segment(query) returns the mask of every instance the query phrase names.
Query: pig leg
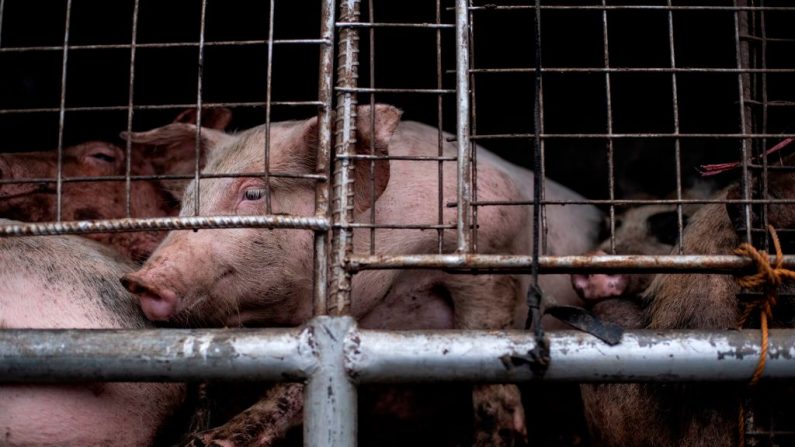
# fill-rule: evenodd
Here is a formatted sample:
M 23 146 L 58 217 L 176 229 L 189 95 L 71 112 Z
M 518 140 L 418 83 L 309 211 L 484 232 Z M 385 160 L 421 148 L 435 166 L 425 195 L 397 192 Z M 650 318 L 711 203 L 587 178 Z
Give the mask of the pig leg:
M 463 329 L 506 329 L 514 327 L 519 315 L 526 315 L 521 285 L 518 277 L 503 275 L 486 275 L 470 277 L 452 276 L 445 284 L 454 306 L 455 327 Z M 507 446 L 522 445 L 527 442 L 527 429 L 525 423 L 525 416 L 518 387 L 513 384 L 476 385 L 473 390 L 473 401 L 475 420 L 475 446 Z
M 303 404 L 303 384 L 291 383 L 285 383 L 273 386 L 260 401 L 238 415 L 222 426 L 196 434 L 186 443 L 184 447 L 265 447 L 270 446 L 285 436 L 290 428 L 301 423 Z

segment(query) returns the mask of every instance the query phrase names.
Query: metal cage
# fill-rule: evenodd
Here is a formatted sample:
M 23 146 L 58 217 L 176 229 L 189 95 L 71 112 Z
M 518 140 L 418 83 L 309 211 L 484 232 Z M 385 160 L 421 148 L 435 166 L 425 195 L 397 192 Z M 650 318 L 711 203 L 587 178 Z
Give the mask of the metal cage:
M 104 331 L 100 332 L 0 330 L 0 376 L 7 380 L 181 380 L 249 378 L 307 380 L 305 445 L 355 445 L 356 384 L 387 381 L 457 380 L 499 382 L 540 380 L 541 376 L 528 367 L 506 367 L 505 358 L 524 357 L 544 337 L 549 343 L 551 361 L 542 379 L 572 381 L 745 380 L 751 376 L 761 349 L 757 331 L 650 333 L 630 330 L 619 346 L 609 347 L 589 335 L 572 332 L 391 332 L 359 330 L 348 316 L 352 276 L 370 269 L 438 269 L 464 274 L 519 272 L 537 278 L 542 274 L 584 272 L 743 272 L 752 261 L 735 256 L 665 255 L 554 256 L 546 250 L 546 205 L 597 205 L 608 214 L 608 235 L 615 250 L 616 210 L 647 204 L 675 205 L 679 238 L 684 230 L 683 206 L 716 201 L 684 197 L 694 167 L 705 162 L 739 160 L 743 197 L 733 202 L 744 208 L 746 238 L 768 249 L 765 229 L 752 227 L 751 212 L 772 203 L 793 204 L 793 198 L 759 199 L 767 182 L 752 182 L 752 173 L 774 169 L 761 154 L 779 141 L 792 137 L 790 112 L 795 100 L 789 50 L 795 40 L 787 19 L 795 14 L 794 6 L 764 0 L 622 2 L 508 1 L 497 4 L 472 0 L 426 2 L 411 7 L 372 0 L 324 0 L 305 9 L 274 0 L 250 7 L 253 20 L 210 0 L 159 8 L 152 1 L 134 0 L 114 7 L 86 0 L 65 0 L 58 22 L 35 23 L 33 8 L 15 0 L 0 0 L 0 60 L 16 69 L 0 76 L 0 125 L 10 150 L 54 146 L 59 153 L 57 178 L 0 179 L 0 184 L 50 184 L 56 199 L 56 221 L 0 225 L 0 237 L 250 227 L 308 230 L 314 232 L 314 318 L 304 329 Z M 67 177 L 62 173 L 63 150 L 70 142 L 112 135 L 154 123 L 178 109 L 226 106 L 241 114 L 240 126 L 318 113 L 320 133 L 316 171 L 309 175 L 269 171 L 269 141 L 263 149 L 263 176 L 299 177 L 316 183 L 314 215 L 207 216 L 195 202 L 194 217 L 132 217 L 131 192 L 134 181 L 200 179 L 198 144 L 193 175 L 133 175 L 130 167 L 131 143 L 127 142 L 125 175 L 105 177 Z M 352 153 L 356 104 L 395 101 L 409 113 L 438 127 L 439 155 L 403 161 L 419 163 L 454 164 L 458 175 L 455 201 L 446 200 L 441 188 L 427 193 L 438 209 L 437 221 L 402 224 L 353 220 L 353 162 L 369 159 L 373 184 L 375 163 L 390 157 Z M 499 154 L 538 173 L 534 200 L 523 202 L 478 201 L 475 143 L 498 148 Z M 532 207 L 534 251 L 521 255 L 479 253 L 477 212 L 486 207 Z M 126 190 L 126 215 L 110 220 L 63 221 L 61 188 L 68 182 L 123 182 Z M 433 231 L 439 240 L 436 252 L 397 256 L 380 252 L 372 235 L 383 229 Z M 789 330 L 772 331 L 766 377 L 793 378 L 795 337 Z M 634 169 L 653 169 L 647 176 L 674 191 L 670 198 L 637 198 L 618 180 Z M 545 200 L 544 175 L 575 186 L 588 200 L 559 202 Z M 353 229 L 369 230 L 372 242 L 367 253 L 353 252 Z M 746 429 L 749 439 L 775 438 L 772 424 L 765 429 Z M 97 60 L 107 65 L 107 88 L 92 75 Z M 459 150 L 454 158 L 442 154 L 444 140 L 453 138 Z M 92 31 L 97 10 L 112 25 Z M 456 222 L 446 222 L 442 215 L 455 208 Z M 639 153 L 650 156 L 633 166 L 631 157 Z M 632 39 L 643 43 L 645 51 L 633 50 Z M 785 256 L 785 266 L 795 267 L 795 256 Z M 169 31 L 169 20 L 183 20 Z

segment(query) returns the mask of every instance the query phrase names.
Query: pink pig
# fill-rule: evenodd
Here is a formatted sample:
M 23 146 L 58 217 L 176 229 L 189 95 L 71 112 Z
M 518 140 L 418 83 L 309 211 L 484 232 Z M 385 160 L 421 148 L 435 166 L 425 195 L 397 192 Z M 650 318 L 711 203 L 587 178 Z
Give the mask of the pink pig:
M 140 296 L 142 309 L 150 319 L 170 321 L 185 325 L 230 326 L 300 325 L 312 317 L 312 267 L 313 241 L 311 231 L 248 229 L 171 232 L 141 269 L 122 278 L 127 289 Z M 502 329 L 523 327 L 527 310 L 525 299 L 530 278 L 520 275 L 454 275 L 439 271 L 374 270 L 357 273 L 353 279 L 351 312 L 363 328 L 400 329 Z M 368 222 L 371 199 L 375 201 L 376 223 L 403 224 L 436 224 L 438 204 L 432 199 L 438 187 L 437 162 L 393 160 L 375 162 L 375 198 L 369 186 L 369 160 L 355 163 L 355 221 Z M 420 123 L 400 121 L 401 112 L 390 105 L 357 107 L 357 153 L 368 154 L 372 145 L 378 155 L 405 156 L 437 155 L 438 130 Z M 493 427 L 476 429 L 476 445 L 509 445 L 525 436 L 524 418 L 516 387 L 512 385 L 475 386 L 475 414 L 491 413 Z M 531 250 L 532 207 L 481 207 L 478 216 L 478 241 L 480 253 L 529 254 Z M 270 168 L 272 172 L 314 173 L 318 135 L 317 118 L 302 121 L 272 123 L 270 130 Z M 264 179 L 254 176 L 200 180 L 202 215 L 264 215 Z M 601 215 L 593 206 L 550 206 L 546 208 L 549 254 L 578 254 L 593 248 Z M 225 136 L 210 148 L 205 174 L 262 172 L 266 128 L 262 126 L 238 134 Z M 533 174 L 478 148 L 478 200 L 532 200 Z M 272 212 L 311 217 L 314 211 L 314 183 L 307 181 L 271 177 Z M 382 229 L 375 232 L 376 254 L 409 254 L 434 253 L 437 249 L 436 231 Z M 566 275 L 542 276 L 541 288 L 559 303 L 574 303 L 579 301 Z M 195 130 L 186 130 L 182 135 L 157 130 L 130 136 L 138 143 L 174 141 L 191 138 Z M 252 433 L 251 439 L 231 441 L 230 429 L 208 433 L 203 440 L 229 441 L 225 445 L 268 445 L 271 440 Z M 444 202 L 456 200 L 456 163 L 444 163 Z M 547 200 L 582 200 L 577 194 L 552 181 L 545 182 Z M 354 230 L 354 253 L 367 253 L 370 245 L 369 229 Z M 181 216 L 192 215 L 198 186 L 191 182 L 185 194 Z M 455 233 L 445 232 L 444 252 L 455 251 Z M 444 223 L 455 223 L 455 209 L 444 207 Z M 456 155 L 456 147 L 446 142 L 443 155 Z M 292 399 L 299 412 L 301 399 Z
M 132 264 L 110 249 L 90 240 L 73 236 L 49 236 L 0 239 L 0 328 L 143 328 L 152 326 L 141 313 L 134 298 L 117 283 L 118 276 L 132 270 Z M 0 388 L 0 430 L 3 446 L 73 447 L 94 446 L 145 447 L 151 445 L 172 414 L 182 403 L 186 385 L 166 383 L 75 383 L 71 384 L 3 384 Z M 2 224 L 11 222 L 0 218 Z

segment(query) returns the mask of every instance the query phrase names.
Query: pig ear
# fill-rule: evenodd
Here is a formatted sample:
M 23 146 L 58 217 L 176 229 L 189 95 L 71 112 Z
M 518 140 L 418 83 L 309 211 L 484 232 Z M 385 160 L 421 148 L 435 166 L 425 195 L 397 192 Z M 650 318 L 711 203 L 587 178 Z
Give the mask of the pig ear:
M 401 111 L 393 106 L 381 104 L 377 104 L 374 108 L 369 106 L 357 106 L 356 129 L 356 154 L 363 155 L 388 155 L 388 148 L 392 137 L 400 121 Z M 370 178 L 371 160 L 356 160 L 354 166 L 354 195 L 355 212 L 361 212 L 367 210 L 373 201 L 378 199 L 385 189 L 389 181 L 390 173 L 390 167 L 389 160 L 379 160 L 374 162 L 374 188 L 371 189 Z M 303 162 L 312 169 L 314 168 L 316 151 L 318 146 L 319 131 L 316 117 L 306 121 L 303 130 L 303 143 L 309 149 Z
M 228 126 L 232 118 L 232 114 L 231 110 L 225 107 L 208 107 L 202 108 L 201 119 L 201 124 L 203 128 L 223 130 Z M 177 123 L 197 124 L 197 109 L 187 109 L 179 114 L 173 122 Z
M 185 123 L 173 123 L 168 125 L 145 132 L 122 132 L 121 137 L 130 141 L 137 145 L 134 162 L 148 164 L 156 175 L 188 175 L 194 173 L 196 152 L 195 148 L 197 127 L 193 124 Z M 200 135 L 199 164 L 201 170 L 204 166 L 207 155 L 213 148 L 234 137 L 218 130 L 202 127 Z M 181 199 L 189 180 L 163 180 L 160 185 L 177 200 Z
M 144 155 L 151 164 L 157 174 L 187 174 L 193 172 L 195 153 L 195 147 L 197 127 L 193 124 L 185 123 L 174 123 L 144 132 L 122 132 L 121 137 L 134 143 L 144 145 Z M 200 134 L 200 167 L 203 167 L 207 153 L 214 147 L 220 145 L 233 137 L 217 130 L 202 127 Z
M 357 107 L 357 115 L 356 122 L 357 134 L 356 153 L 362 155 L 376 155 L 385 156 L 389 154 L 389 143 L 399 124 L 402 112 L 393 106 L 382 104 L 378 104 L 373 107 L 366 105 Z M 369 160 L 356 160 L 355 165 L 354 196 L 355 212 L 361 212 L 369 209 L 374 200 L 378 199 L 387 187 L 390 176 L 390 160 L 380 160 L 373 162 Z M 371 188 L 371 166 L 373 167 L 374 184 Z

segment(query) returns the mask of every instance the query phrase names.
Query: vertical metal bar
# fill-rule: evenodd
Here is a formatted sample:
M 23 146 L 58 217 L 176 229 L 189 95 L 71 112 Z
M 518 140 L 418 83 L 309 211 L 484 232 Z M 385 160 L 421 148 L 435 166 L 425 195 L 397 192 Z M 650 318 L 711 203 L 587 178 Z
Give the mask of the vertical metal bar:
M 750 124 L 747 118 L 750 114 L 746 102 L 750 81 L 750 75 L 741 71 L 747 67 L 748 57 L 748 44 L 740 39 L 742 29 L 747 29 L 747 14 L 738 8 L 747 6 L 746 0 L 734 0 L 735 9 L 734 13 L 736 61 L 738 70 L 738 87 L 740 114 L 740 132 L 746 134 L 751 132 Z M 748 149 L 749 139 L 742 139 L 741 143 L 742 159 L 742 170 L 741 185 L 744 200 L 751 200 L 750 186 L 751 180 L 748 166 L 751 154 Z M 748 201 L 743 207 L 744 211 L 745 238 L 748 243 L 752 242 L 751 233 L 751 205 Z
M 369 165 L 369 188 L 370 192 L 369 217 L 369 221 L 371 225 L 375 225 L 375 204 L 376 200 L 375 193 L 375 160 L 370 160 Z M 374 27 L 369 27 L 369 86 L 375 89 L 375 31 Z M 369 93 L 370 113 L 370 135 L 375 136 L 375 93 Z M 370 227 L 370 254 L 375 255 L 375 236 L 376 228 Z M 375 23 L 374 14 L 374 7 L 373 0 L 368 0 L 368 13 L 370 23 Z M 375 139 L 371 137 L 369 151 L 370 155 L 375 155 Z
M 536 147 L 539 152 L 538 162 L 539 166 L 534 167 L 534 177 L 538 177 L 535 187 L 539 188 L 539 192 L 540 232 L 536 232 L 540 239 L 540 249 L 542 254 L 547 254 L 547 238 L 548 230 L 546 217 L 545 192 L 545 140 L 539 137 L 544 131 L 543 77 L 542 72 L 537 73 L 535 91 L 536 98 L 535 105 L 537 109 L 534 115 L 534 127 L 536 130 L 535 143 Z M 537 42 L 536 66 L 539 71 L 542 67 L 542 60 L 540 50 L 542 48 L 541 41 L 541 12 L 540 7 L 536 9 L 536 37 Z
M 470 130 L 469 71 L 470 67 L 469 60 L 469 19 L 468 0 L 456 0 L 456 51 L 457 65 L 456 69 L 457 87 L 457 141 L 458 145 L 457 174 L 457 249 L 458 253 L 471 253 L 470 217 L 472 193 L 471 188 L 471 153 Z
M 194 216 L 200 216 L 200 172 L 201 166 L 200 162 L 201 156 L 201 142 L 202 110 L 203 74 L 205 39 L 205 34 L 206 12 L 207 0 L 202 0 L 201 6 L 200 25 L 200 30 L 198 50 L 197 75 L 196 127 L 197 127 L 195 139 L 195 148 L 194 180 L 196 189 L 196 193 L 194 205 Z
M 62 66 L 59 111 L 59 123 L 57 153 L 57 169 L 56 192 L 56 219 L 59 223 L 62 219 L 63 193 L 63 140 L 65 117 L 65 104 L 69 45 L 69 36 L 72 0 L 67 0 L 66 7 L 65 29 L 64 33 L 63 46 Z
M 614 157 L 613 123 L 612 106 L 611 80 L 610 71 L 606 69 L 605 76 L 606 99 L 607 115 L 607 144 L 609 196 L 610 203 L 609 208 L 610 242 L 610 247 L 611 253 L 615 254 L 615 206 L 613 202 L 615 199 L 615 180 Z M 603 35 L 603 52 L 604 68 L 610 69 L 609 54 L 609 47 L 608 26 L 607 9 L 602 9 Z M 602 0 L 602 6 L 606 8 L 606 0 Z
M 347 313 L 350 307 L 351 289 L 351 275 L 345 268 L 345 261 L 353 246 L 353 231 L 348 225 L 353 222 L 354 192 L 353 186 L 354 176 L 354 164 L 349 156 L 354 154 L 356 141 L 356 109 L 357 97 L 349 90 L 344 90 L 338 94 L 336 125 L 336 154 L 344 156 L 336 158 L 332 185 L 333 197 L 332 215 L 334 227 L 332 233 L 333 260 L 332 269 L 332 291 L 334 297 L 329 310 L 331 314 L 342 315 Z M 357 28 L 343 28 L 339 34 L 338 86 L 344 89 L 352 89 L 357 86 L 358 73 L 359 34 Z M 340 4 L 339 20 L 345 22 L 355 22 L 359 20 L 359 0 L 343 0 Z
M 0 47 L 2 47 L 2 39 L 3 21 L 5 5 L 5 0 L 0 0 Z
M 272 89 L 273 44 L 274 34 L 274 23 L 275 1 L 270 0 L 269 13 L 269 28 L 267 48 L 266 94 L 265 112 L 266 116 L 263 155 L 264 170 L 265 192 L 266 214 L 272 214 L 270 179 L 270 164 L 269 160 L 270 144 L 271 109 Z
M 355 447 L 357 439 L 357 390 L 350 380 L 345 367 L 345 347 L 348 335 L 355 327 L 355 321 L 349 317 L 329 317 L 321 316 L 313 320 L 309 325 L 318 363 L 317 368 L 311 375 L 305 388 L 305 398 L 304 445 L 308 447 L 322 446 L 331 447 Z
M 335 0 L 322 0 L 321 5 L 321 25 L 320 36 L 325 42 L 321 44 L 320 53 L 320 64 L 318 100 L 322 103 L 318 115 L 318 148 L 316 168 L 316 173 L 325 175 L 329 179 L 332 141 L 332 112 L 333 91 Z M 328 259 L 328 231 L 315 231 L 314 236 L 314 276 L 313 280 L 314 304 L 314 315 L 321 315 L 327 313 L 328 279 L 329 266 Z M 316 184 L 315 195 L 315 216 L 329 219 L 329 180 Z
M 127 116 L 127 131 L 128 135 L 132 133 L 132 126 L 134 111 L 134 90 L 135 68 L 139 4 L 139 0 L 135 0 L 133 8 L 129 71 L 128 101 Z M 125 154 L 126 152 L 125 179 L 125 189 L 126 201 L 125 208 L 127 217 L 132 217 L 131 194 L 132 141 L 129 137 L 126 141 Z
M 681 201 L 682 199 L 681 151 L 681 142 L 678 137 L 674 140 L 675 150 L 676 200 Z M 680 123 L 678 97 L 678 85 L 676 72 L 672 70 L 672 100 L 674 124 L 674 133 L 678 135 L 680 131 Z M 669 9 L 667 13 L 668 17 L 669 50 L 670 56 L 670 65 L 672 69 L 676 69 L 676 62 L 673 19 L 673 11 Z M 684 219 L 683 216 L 683 208 L 681 203 L 677 203 L 676 207 L 677 213 L 677 219 L 678 237 L 681 242 L 683 236 Z M 679 254 L 684 254 L 683 244 L 677 244 Z M 673 6 L 671 0 L 666 1 L 669 7 Z
M 760 90 L 762 107 L 761 115 L 761 132 L 766 134 L 768 131 L 768 102 L 767 85 L 768 73 L 765 71 L 753 75 L 761 77 L 761 86 Z M 759 58 L 762 69 L 767 69 L 767 39 L 765 18 L 766 16 L 766 11 L 762 10 L 758 12 L 759 16 L 759 42 L 761 46 Z M 768 178 L 768 156 L 762 156 L 762 198 L 767 198 L 769 189 Z M 769 204 L 763 202 L 761 215 L 762 219 L 762 228 L 767 229 L 769 224 L 768 217 Z M 768 143 L 768 139 L 764 138 L 761 141 L 760 154 L 764 154 Z M 770 251 L 768 238 L 764 238 L 764 250 Z M 760 1 L 760 6 L 764 7 L 766 2 Z
M 437 225 L 444 225 L 444 162 L 440 159 L 437 164 Z M 443 108 L 443 94 L 437 95 L 437 146 L 438 150 L 437 155 L 441 158 L 444 154 Z M 441 29 L 436 29 L 436 89 L 443 90 L 443 79 Z M 442 255 L 444 244 L 444 229 L 440 227 L 437 231 L 437 252 Z M 441 24 L 441 0 L 436 0 L 436 7 L 435 24 Z
M 469 145 L 470 161 L 471 209 L 469 230 L 471 237 L 470 244 L 470 252 L 476 253 L 478 249 L 478 217 L 479 209 L 477 205 L 478 197 L 478 186 L 477 156 L 478 152 L 475 147 L 470 143 Z M 477 134 L 477 128 L 476 77 L 475 73 L 469 73 L 470 86 L 470 124 L 471 134 Z M 469 68 L 474 67 L 476 63 L 475 60 L 474 42 L 475 30 L 475 15 L 474 11 L 469 11 Z

